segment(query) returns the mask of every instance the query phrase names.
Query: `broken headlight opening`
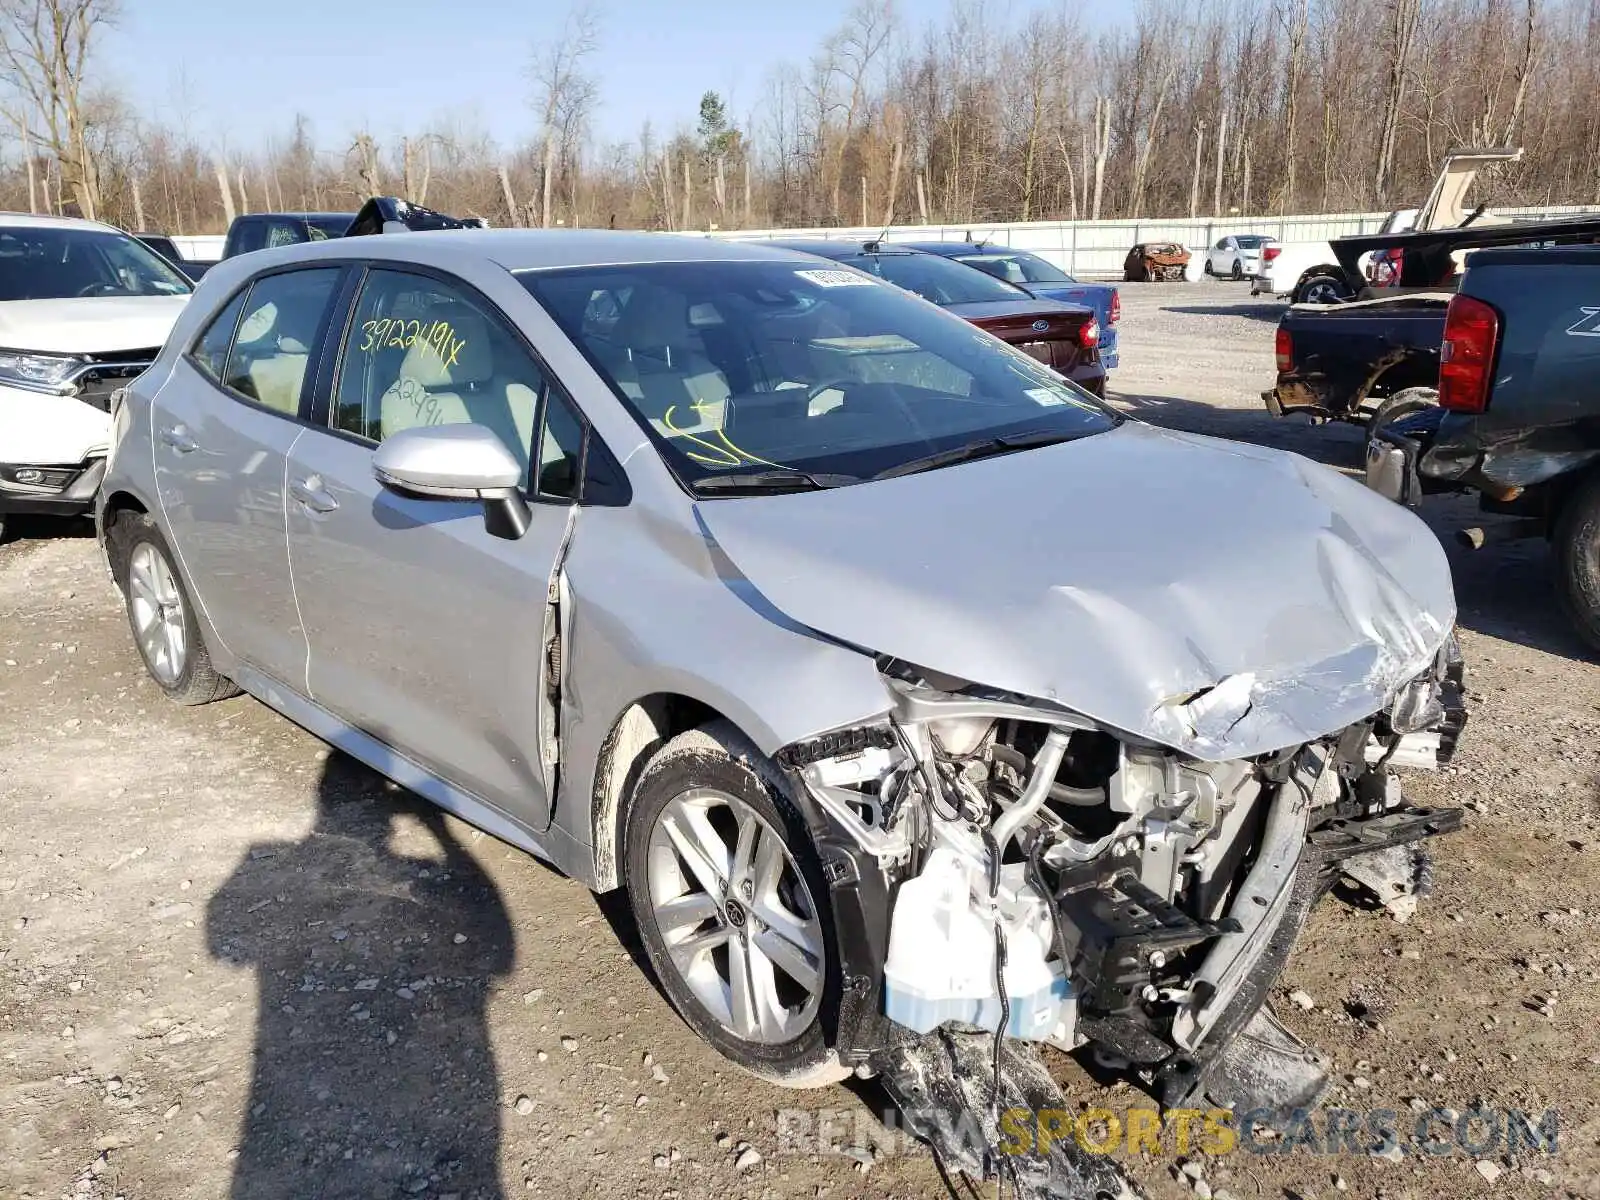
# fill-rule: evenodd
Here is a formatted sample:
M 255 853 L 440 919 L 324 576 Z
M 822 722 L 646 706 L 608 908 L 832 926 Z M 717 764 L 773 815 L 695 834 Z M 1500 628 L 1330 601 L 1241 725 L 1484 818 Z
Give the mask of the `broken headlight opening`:
M 941 1126 L 977 1128 L 995 1146 L 1001 1098 L 1031 1093 L 1017 1081 L 1028 1042 L 1092 1052 L 1098 1067 L 1129 1075 L 1169 1107 L 1208 1099 L 1224 1106 L 1310 1106 L 1328 1085 L 1320 1059 L 1261 1007 L 1313 905 L 1341 878 L 1404 920 L 1432 879 L 1418 842 L 1460 827 L 1459 810 L 1423 810 L 1406 804 L 1394 768 L 1431 768 L 1448 759 L 1463 724 L 1460 657 L 1451 638 L 1428 670 L 1401 688 L 1382 712 L 1325 737 L 1254 758 L 1207 762 L 1035 700 L 1005 695 L 888 659 L 879 663 L 894 703 L 884 720 L 785 748 L 778 758 L 803 788 L 832 892 L 845 987 L 834 1037 L 842 1060 L 881 1079 L 906 1112 L 938 1095 L 963 1108 L 970 1124 L 942 1119 L 927 1126 L 936 1143 Z M 963 1039 L 992 1047 L 989 1095 L 942 1074 L 974 1055 Z M 946 1140 L 942 1150 L 964 1169 L 999 1171 L 992 1157 Z

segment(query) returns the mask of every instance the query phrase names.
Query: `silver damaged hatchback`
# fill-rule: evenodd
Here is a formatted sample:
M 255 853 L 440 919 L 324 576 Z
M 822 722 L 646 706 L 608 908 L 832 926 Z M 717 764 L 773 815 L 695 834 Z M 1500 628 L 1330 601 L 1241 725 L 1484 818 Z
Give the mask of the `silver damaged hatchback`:
M 877 1072 L 898 1096 L 941 1094 L 985 1120 L 984 1098 L 936 1079 L 1007 1070 L 1036 1043 L 1095 1048 L 1165 1103 L 1313 1100 L 1326 1082 L 1318 1065 L 1261 1004 L 1313 904 L 1341 877 L 1403 913 L 1426 887 L 1421 840 L 1456 827 L 1459 813 L 1409 806 L 1394 772 L 1447 759 L 1463 724 L 1451 581 L 1440 545 L 1412 514 L 1324 467 L 1282 452 L 1157 429 L 1120 415 L 1023 353 L 881 280 L 803 254 L 666 235 L 491 230 L 345 239 L 238 256 L 208 273 L 154 366 L 122 394 L 98 517 L 103 545 L 150 676 L 181 704 L 246 692 L 404 786 L 601 891 L 625 887 L 661 988 L 685 1020 L 729 1059 L 765 1078 L 797 1087 Z

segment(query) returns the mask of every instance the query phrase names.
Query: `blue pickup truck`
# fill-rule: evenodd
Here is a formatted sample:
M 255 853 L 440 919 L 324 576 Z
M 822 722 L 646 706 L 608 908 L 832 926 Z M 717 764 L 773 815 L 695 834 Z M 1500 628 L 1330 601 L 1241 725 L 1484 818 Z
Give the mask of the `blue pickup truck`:
M 1108 371 L 1118 365 L 1118 323 L 1121 313 L 1120 296 L 1114 284 L 1083 283 L 1036 254 L 991 243 L 955 242 L 914 242 L 905 244 L 910 248 L 955 259 L 1015 285 L 1040 298 L 1081 305 L 1093 309 L 1100 328 L 1100 361 Z
M 1367 453 L 1367 485 L 1392 499 L 1413 504 L 1432 492 L 1477 493 L 1481 510 L 1517 519 L 1460 531 L 1459 540 L 1475 549 L 1492 540 L 1540 536 L 1551 542 L 1561 603 L 1583 640 L 1600 650 L 1600 353 L 1600 245 L 1569 245 L 1546 248 L 1485 249 L 1471 254 L 1444 317 L 1438 355 L 1436 402 L 1371 427 Z

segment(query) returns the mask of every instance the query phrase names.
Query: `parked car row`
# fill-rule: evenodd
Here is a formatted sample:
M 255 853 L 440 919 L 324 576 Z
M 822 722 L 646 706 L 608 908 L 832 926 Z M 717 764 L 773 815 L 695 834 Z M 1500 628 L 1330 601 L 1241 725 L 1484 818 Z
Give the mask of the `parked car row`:
M 145 234 L 131 236 L 109 226 L 73 218 L 0 215 L 0 389 L 0 537 L 9 514 L 81 515 L 90 512 L 102 475 L 108 439 L 110 394 L 150 366 L 198 280 L 214 263 L 195 262 L 181 254 L 179 244 L 193 245 L 198 239 Z M 234 219 L 222 252 L 225 259 L 261 248 L 357 234 L 481 227 L 482 221 L 458 219 L 392 198 L 377 197 L 353 214 L 250 214 Z

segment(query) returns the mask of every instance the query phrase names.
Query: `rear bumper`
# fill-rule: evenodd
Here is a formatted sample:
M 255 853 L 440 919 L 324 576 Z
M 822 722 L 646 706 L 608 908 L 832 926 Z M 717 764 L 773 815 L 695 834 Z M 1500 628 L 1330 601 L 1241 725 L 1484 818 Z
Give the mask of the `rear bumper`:
M 1330 419 L 1346 415 L 1336 411 L 1328 405 L 1323 395 L 1314 384 L 1304 377 L 1293 375 L 1280 375 L 1274 387 L 1260 394 L 1268 412 L 1277 418 L 1292 414 L 1306 414 L 1326 419 Z
M 1095 363 L 1077 367 L 1072 370 L 1068 377 L 1071 381 L 1100 398 L 1104 400 L 1106 388 L 1106 365 L 1103 359 Z
M 0 513 L 10 513 L 73 516 L 91 512 L 105 471 L 105 458 L 95 457 L 73 465 L 47 465 L 0 463 Z

